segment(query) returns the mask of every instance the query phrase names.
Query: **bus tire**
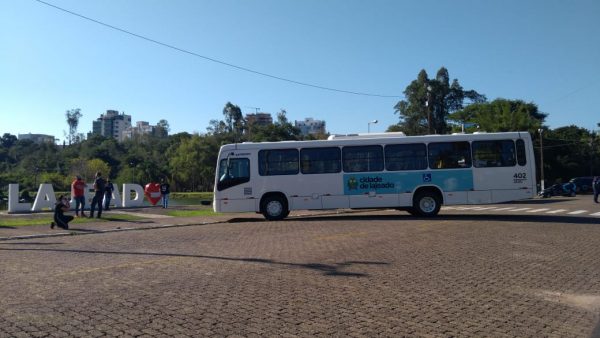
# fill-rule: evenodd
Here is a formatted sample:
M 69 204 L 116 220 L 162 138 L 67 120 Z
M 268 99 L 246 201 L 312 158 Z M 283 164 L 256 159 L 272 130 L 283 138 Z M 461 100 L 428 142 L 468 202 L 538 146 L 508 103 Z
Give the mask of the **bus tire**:
M 441 200 L 438 194 L 434 192 L 425 190 L 418 193 L 415 197 L 413 203 L 413 208 L 416 213 L 421 216 L 429 217 L 437 215 L 441 207 Z
M 272 196 L 265 197 L 262 203 L 261 211 L 264 217 L 268 220 L 280 220 L 285 218 L 289 213 L 288 207 L 285 198 L 280 196 L 274 195 Z

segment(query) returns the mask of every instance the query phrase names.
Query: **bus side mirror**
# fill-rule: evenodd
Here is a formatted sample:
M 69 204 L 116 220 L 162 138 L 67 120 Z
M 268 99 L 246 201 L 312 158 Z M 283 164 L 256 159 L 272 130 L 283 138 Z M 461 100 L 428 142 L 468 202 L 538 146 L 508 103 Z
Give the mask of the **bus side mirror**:
M 219 180 L 222 182 L 230 178 L 231 176 L 231 169 L 233 168 L 233 164 L 231 160 L 231 155 L 234 153 L 231 153 L 227 155 L 226 162 L 225 171 L 223 175 L 221 176 Z

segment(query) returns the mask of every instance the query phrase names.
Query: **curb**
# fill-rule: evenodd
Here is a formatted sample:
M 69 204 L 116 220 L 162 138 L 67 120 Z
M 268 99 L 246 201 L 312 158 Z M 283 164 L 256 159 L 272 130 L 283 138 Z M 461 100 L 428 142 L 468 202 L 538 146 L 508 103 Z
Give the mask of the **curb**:
M 42 238 L 89 235 L 110 233 L 128 231 L 137 231 L 157 229 L 204 225 L 228 223 L 235 223 L 237 218 L 232 218 L 226 220 L 216 221 L 212 221 L 197 223 L 170 224 L 136 227 L 127 227 L 102 230 L 90 230 L 83 232 L 77 232 L 73 231 L 67 232 L 62 232 L 47 234 L 43 234 L 21 235 L 5 237 L 0 237 L 0 242 L 15 240 L 22 240 Z M 362 211 L 348 210 L 339 210 L 335 212 L 325 212 L 317 215 L 322 216 L 345 214 L 356 212 L 360 212 Z M 291 219 L 314 216 L 316 214 L 306 213 L 302 213 L 286 218 Z M 257 218 L 256 221 L 264 221 L 263 219 Z
M 213 224 L 228 223 L 229 220 L 225 221 L 220 221 L 208 222 L 196 223 L 174 224 L 167 224 L 151 226 L 139 227 L 129 227 L 123 228 L 119 227 L 114 229 L 98 230 L 92 230 L 84 232 L 61 232 L 49 234 L 42 234 L 24 235 L 4 237 L 0 237 L 0 242 L 4 241 L 33 239 L 42 238 L 60 237 L 69 236 L 74 236 L 89 235 L 111 233 L 115 232 L 134 231 L 150 230 L 155 229 L 170 228 L 192 226 L 206 225 Z

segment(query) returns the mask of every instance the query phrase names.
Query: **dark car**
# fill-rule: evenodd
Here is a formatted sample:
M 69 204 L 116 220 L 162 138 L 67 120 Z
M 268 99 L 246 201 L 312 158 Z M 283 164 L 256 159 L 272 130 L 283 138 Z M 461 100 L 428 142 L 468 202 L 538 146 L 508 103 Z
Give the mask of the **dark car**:
M 591 177 L 577 177 L 573 178 L 568 182 L 574 183 L 576 187 L 576 192 L 579 193 L 588 193 L 592 191 L 592 185 L 593 177 L 589 176 Z
M 576 195 L 575 191 L 570 187 L 568 183 L 564 184 L 561 184 L 557 183 L 555 184 L 542 190 L 538 193 L 538 196 L 545 198 L 547 198 L 555 196 L 568 196 L 572 197 Z

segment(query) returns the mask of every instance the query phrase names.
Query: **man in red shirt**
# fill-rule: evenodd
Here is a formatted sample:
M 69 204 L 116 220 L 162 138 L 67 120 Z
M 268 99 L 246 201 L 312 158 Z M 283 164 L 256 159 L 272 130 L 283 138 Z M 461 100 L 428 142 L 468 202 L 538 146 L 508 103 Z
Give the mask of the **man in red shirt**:
M 86 184 L 78 174 L 75 179 L 71 185 L 71 194 L 75 202 L 75 213 L 78 218 L 79 216 L 79 208 L 81 205 L 81 217 L 87 217 L 84 213 L 85 201 L 85 194 Z

